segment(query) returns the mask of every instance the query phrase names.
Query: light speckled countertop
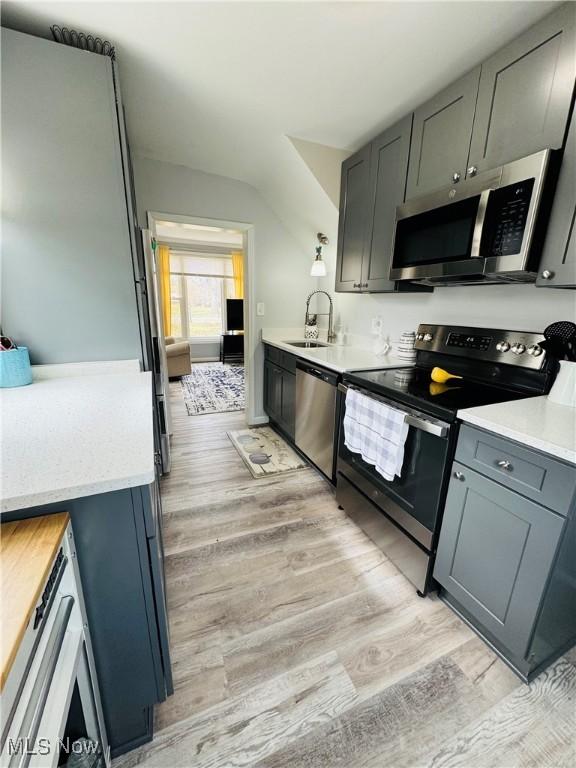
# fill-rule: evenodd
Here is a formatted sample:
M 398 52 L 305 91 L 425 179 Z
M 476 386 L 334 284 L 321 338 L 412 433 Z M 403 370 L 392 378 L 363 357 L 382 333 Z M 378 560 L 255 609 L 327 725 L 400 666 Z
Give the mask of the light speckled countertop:
M 576 465 L 576 409 L 550 402 L 546 396 L 542 396 L 482 406 L 458 411 L 458 417 L 463 421 L 511 439 Z
M 286 332 L 283 335 L 276 330 L 272 331 L 262 330 L 262 341 L 304 359 L 340 373 L 364 370 L 372 370 L 402 367 L 410 367 L 412 364 L 398 358 L 390 351 L 386 356 L 376 356 L 371 351 L 353 346 L 333 344 L 317 348 L 305 348 L 292 346 L 287 342 L 294 341 L 304 341 L 304 337 Z M 326 343 L 320 339 L 320 343 Z
M 151 373 L 115 372 L 76 375 L 63 365 L 61 377 L 43 377 L 34 369 L 34 382 L 27 386 L 0 390 L 0 407 L 2 434 L 0 488 L 2 512 L 6 512 L 151 483 L 154 479 L 154 453 Z

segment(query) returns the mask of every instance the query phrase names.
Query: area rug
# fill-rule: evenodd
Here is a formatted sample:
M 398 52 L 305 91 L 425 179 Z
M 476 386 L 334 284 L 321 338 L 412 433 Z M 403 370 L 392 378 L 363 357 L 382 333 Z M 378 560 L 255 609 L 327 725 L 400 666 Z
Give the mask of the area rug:
M 306 462 L 270 427 L 258 427 L 231 431 L 227 433 L 232 443 L 244 461 L 251 473 L 255 478 L 307 468 Z
M 245 409 L 245 389 L 244 366 L 218 363 L 197 363 L 192 365 L 191 374 L 182 377 L 181 384 L 188 415 L 197 415 L 211 413 L 236 411 Z

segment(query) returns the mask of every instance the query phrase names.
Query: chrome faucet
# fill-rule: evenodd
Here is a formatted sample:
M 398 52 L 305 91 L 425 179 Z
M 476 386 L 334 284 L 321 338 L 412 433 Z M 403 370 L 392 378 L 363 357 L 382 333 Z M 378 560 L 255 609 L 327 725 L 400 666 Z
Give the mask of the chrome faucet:
M 308 323 L 309 315 L 309 307 L 312 297 L 316 294 L 323 294 L 327 296 L 329 301 L 329 313 L 314 313 L 317 314 L 328 314 L 328 324 L 327 341 L 331 342 L 336 338 L 336 334 L 333 331 L 333 303 L 330 294 L 322 290 L 316 290 L 308 295 L 306 302 L 305 327 Z

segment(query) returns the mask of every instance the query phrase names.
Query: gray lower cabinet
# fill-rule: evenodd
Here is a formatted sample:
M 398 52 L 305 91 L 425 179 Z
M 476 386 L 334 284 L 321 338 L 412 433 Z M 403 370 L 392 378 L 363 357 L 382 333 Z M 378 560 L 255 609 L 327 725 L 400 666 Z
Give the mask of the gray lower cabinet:
M 283 371 L 282 378 L 282 396 L 280 412 L 281 421 L 288 436 L 293 440 L 295 439 L 295 418 L 296 396 L 296 375 L 288 371 Z
M 534 477 L 553 476 L 552 462 L 558 464 L 560 475 L 570 472 L 574 480 L 573 467 L 484 431 L 465 427 L 464 450 L 459 442 L 448 491 L 433 576 L 441 585 L 443 598 L 471 624 L 508 662 L 523 679 L 528 680 L 576 641 L 576 615 L 565 616 L 566 605 L 576 600 L 575 564 L 567 553 L 560 557 L 568 538 L 574 538 L 574 482 L 569 499 L 564 493 L 562 507 L 547 492 L 543 497 L 547 506 L 532 500 L 534 484 L 522 473 L 529 465 L 517 467 L 519 476 L 513 483 L 508 476 L 509 470 L 502 469 L 501 476 L 493 479 L 491 455 L 484 451 L 479 462 L 477 457 L 483 446 L 496 447 L 494 456 L 519 456 L 526 460 L 528 452 Z M 558 599 L 558 590 L 549 588 L 554 582 L 563 584 L 562 600 Z M 518 492 L 524 485 L 528 493 Z M 474 443 L 476 451 L 469 450 Z
M 542 258 L 536 283 L 537 287 L 568 288 L 576 287 L 576 119 L 573 113 L 569 132 L 566 143 L 563 160 L 545 242 Z
M 337 248 L 336 291 L 360 291 L 362 287 L 362 269 L 366 240 L 366 226 L 369 201 L 370 157 L 370 144 L 345 160 L 342 165 L 341 180 L 339 227 Z
M 477 67 L 466 75 L 435 96 L 415 111 L 410 154 L 406 199 L 410 199 L 458 182 L 466 177 L 466 172 L 481 68 Z
M 462 479 L 453 481 L 449 488 L 434 575 L 450 594 L 496 638 L 517 655 L 521 656 L 526 652 L 532 629 L 564 522 L 563 518 L 456 462 L 453 470 L 459 473 Z
M 172 683 L 164 586 L 164 573 L 159 500 L 154 485 L 140 488 L 126 489 L 3 514 L 2 522 L 65 511 L 69 512 L 72 523 L 107 732 L 113 758 L 153 739 L 153 706 L 173 692 Z
M 483 63 L 468 166 L 484 171 L 547 148 L 562 148 L 570 110 L 576 73 L 575 39 L 576 17 L 573 3 L 569 2 L 539 22 Z
M 264 409 L 272 421 L 279 421 L 280 417 L 281 399 L 281 369 L 269 361 L 265 361 L 264 366 Z
M 295 415 L 296 381 L 295 371 L 296 357 L 269 345 L 265 345 L 264 384 L 264 409 L 273 423 L 293 442 L 295 437 Z

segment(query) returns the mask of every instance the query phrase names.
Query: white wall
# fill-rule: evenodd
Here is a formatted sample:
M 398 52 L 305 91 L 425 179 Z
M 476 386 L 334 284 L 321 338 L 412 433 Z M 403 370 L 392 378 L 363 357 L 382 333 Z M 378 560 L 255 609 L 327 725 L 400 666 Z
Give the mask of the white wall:
M 397 340 L 402 331 L 415 329 L 422 322 L 479 326 L 542 332 L 548 324 L 557 320 L 574 320 L 576 316 L 576 292 L 570 290 L 537 288 L 533 285 L 498 285 L 494 286 L 461 286 L 437 288 L 433 293 L 415 294 L 335 294 L 336 324 L 349 334 L 370 335 L 371 318 L 381 315 L 383 319 L 385 328 L 391 341 Z M 329 275 L 320 281 L 326 290 L 333 291 L 335 278 L 334 267 L 335 253 L 330 251 Z
M 148 211 L 246 223 L 254 226 L 255 273 L 254 278 L 255 291 L 254 302 L 265 302 L 266 311 L 265 317 L 255 317 L 254 335 L 259 340 L 261 327 L 294 327 L 302 325 L 306 296 L 315 286 L 315 282 L 309 275 L 312 256 L 299 245 L 255 188 L 243 182 L 152 159 L 136 154 L 133 158 L 139 221 L 142 226 L 147 226 L 146 215 Z M 256 416 L 262 418 L 263 349 L 258 343 L 253 355 Z

